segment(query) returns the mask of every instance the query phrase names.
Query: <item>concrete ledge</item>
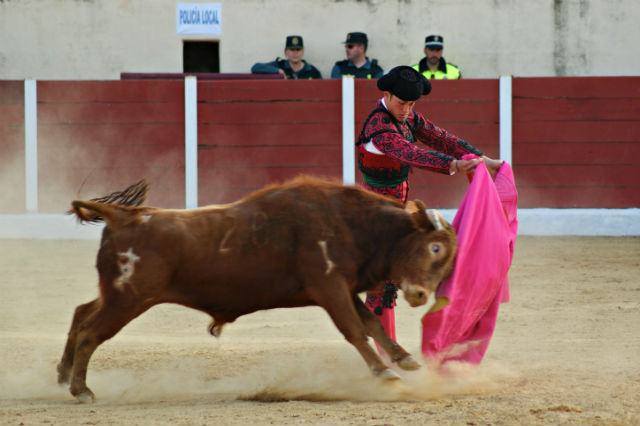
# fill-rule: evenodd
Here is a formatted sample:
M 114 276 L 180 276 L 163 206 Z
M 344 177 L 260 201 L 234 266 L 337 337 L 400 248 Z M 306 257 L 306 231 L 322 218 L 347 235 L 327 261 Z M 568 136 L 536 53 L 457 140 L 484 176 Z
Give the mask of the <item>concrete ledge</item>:
M 518 209 L 518 235 L 558 236 L 563 235 L 588 236 L 640 236 L 640 208 L 620 209 L 560 209 L 539 208 L 535 209 Z M 457 210 L 440 210 L 446 219 L 452 221 Z
M 561 235 L 596 236 L 640 236 L 640 208 L 622 209 L 541 209 L 524 209 L 518 211 L 519 226 L 518 233 L 524 235 Z
M 542 209 L 519 209 L 518 214 L 519 226 L 518 235 L 556 236 L 563 235 L 590 236 L 640 236 L 640 208 L 624 209 Z M 0 239 L 61 239 L 100 240 L 103 224 L 79 224 L 74 216 L 59 214 L 0 214 Z M 456 213 L 455 209 L 444 209 L 440 211 L 447 220 L 452 221 Z
M 74 216 L 63 214 L 18 214 L 12 215 L 6 214 L 0 216 L 0 239 L 67 239 L 90 240 L 99 240 L 104 226 L 102 223 L 94 224 L 80 224 Z

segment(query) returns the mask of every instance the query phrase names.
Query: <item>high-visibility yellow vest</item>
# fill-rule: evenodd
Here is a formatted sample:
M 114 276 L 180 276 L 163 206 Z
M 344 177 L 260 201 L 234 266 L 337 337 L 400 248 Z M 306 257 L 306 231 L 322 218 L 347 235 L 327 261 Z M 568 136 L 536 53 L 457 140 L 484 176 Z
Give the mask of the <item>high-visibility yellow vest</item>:
M 425 57 L 419 63 L 413 66 L 413 68 L 424 75 L 428 79 L 457 79 L 461 78 L 461 73 L 459 69 L 456 65 L 448 63 L 442 58 L 440 59 L 440 63 L 437 71 L 431 71 L 426 64 Z

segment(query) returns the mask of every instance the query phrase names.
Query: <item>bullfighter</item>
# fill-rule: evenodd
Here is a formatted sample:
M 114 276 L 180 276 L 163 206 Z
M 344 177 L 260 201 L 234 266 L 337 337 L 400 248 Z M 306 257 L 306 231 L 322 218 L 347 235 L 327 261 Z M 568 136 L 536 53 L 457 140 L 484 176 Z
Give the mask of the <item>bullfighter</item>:
M 431 82 L 410 66 L 396 66 L 377 81 L 377 86 L 383 93 L 376 106 L 366 119 L 356 144 L 358 152 L 358 165 L 363 177 L 363 185 L 366 189 L 406 202 L 409 190 L 408 176 L 412 167 L 418 168 L 451 175 L 458 173 L 472 174 L 475 168 L 480 162 L 484 162 L 492 175 L 501 167 L 502 161 L 489 158 L 476 148 L 464 140 L 435 125 L 414 109 L 417 100 L 431 92 Z M 377 314 L 389 336 L 396 341 L 394 308 L 397 289 L 393 282 L 382 283 L 378 290 L 367 292 L 366 305 Z M 462 160 L 464 154 L 475 154 L 478 158 Z M 419 142 L 431 148 L 430 150 L 418 147 L 415 142 Z

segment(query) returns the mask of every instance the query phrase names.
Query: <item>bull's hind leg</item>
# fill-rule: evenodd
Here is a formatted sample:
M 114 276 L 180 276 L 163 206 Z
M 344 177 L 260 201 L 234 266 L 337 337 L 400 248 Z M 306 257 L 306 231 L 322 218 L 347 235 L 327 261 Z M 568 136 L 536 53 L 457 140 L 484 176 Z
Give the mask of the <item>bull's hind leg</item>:
M 147 305 L 143 307 L 136 307 L 135 303 L 131 302 L 126 304 L 118 303 L 103 304 L 77 327 L 75 350 L 73 354 L 73 366 L 70 379 L 70 392 L 81 402 L 93 402 L 95 398 L 94 394 L 86 385 L 87 368 L 92 355 L 100 344 L 112 337 L 133 319 L 148 309 L 151 305 Z
M 357 295 L 353 297 L 353 301 L 358 314 L 367 331 L 368 335 L 377 341 L 391 358 L 399 367 L 405 370 L 415 370 L 420 368 L 420 364 L 408 352 L 392 339 L 388 336 L 379 320 L 365 305 Z
M 99 299 L 96 299 L 91 302 L 84 304 L 78 306 L 75 310 L 64 351 L 60 362 L 57 366 L 58 378 L 58 384 L 68 384 L 74 361 L 74 356 L 76 348 L 77 336 L 79 325 L 83 323 L 87 318 L 90 315 L 98 309 L 100 303 Z
M 321 285 L 317 287 L 323 291 L 313 292 L 314 298 L 319 306 L 323 307 L 328 313 L 337 327 L 344 336 L 348 342 L 352 344 L 359 352 L 367 364 L 374 375 L 386 379 L 395 379 L 399 378 L 397 374 L 388 368 L 369 344 L 367 340 L 367 331 L 358 314 L 352 300 L 345 281 L 341 278 L 333 278 L 330 285 Z

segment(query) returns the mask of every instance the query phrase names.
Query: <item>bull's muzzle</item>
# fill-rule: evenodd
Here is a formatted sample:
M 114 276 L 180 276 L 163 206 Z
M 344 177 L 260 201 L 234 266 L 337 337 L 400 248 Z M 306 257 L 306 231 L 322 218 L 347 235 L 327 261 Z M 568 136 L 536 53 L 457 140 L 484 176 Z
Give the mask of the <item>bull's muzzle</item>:
M 405 299 L 411 307 L 415 307 L 425 305 L 431 292 L 423 287 L 416 285 L 409 285 L 403 288 L 403 292 Z

